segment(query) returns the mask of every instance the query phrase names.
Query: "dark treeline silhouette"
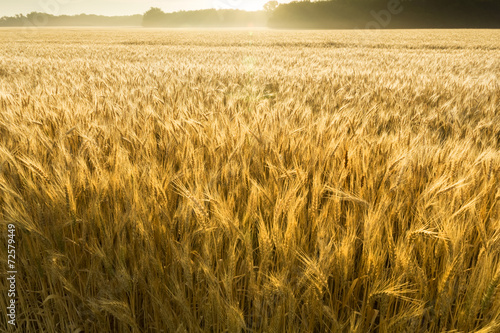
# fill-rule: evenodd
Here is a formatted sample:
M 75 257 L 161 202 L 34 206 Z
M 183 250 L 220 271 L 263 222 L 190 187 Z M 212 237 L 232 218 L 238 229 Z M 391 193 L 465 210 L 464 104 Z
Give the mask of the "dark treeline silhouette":
M 83 14 L 71 16 L 66 15 L 56 16 L 44 13 L 33 12 L 27 15 L 17 15 L 13 17 L 4 17 L 0 18 L 0 26 L 25 26 L 29 27 L 36 26 L 141 26 L 143 15 L 121 16 L 107 16 Z
M 152 8 L 144 14 L 143 21 L 143 26 L 150 27 L 236 27 L 259 26 L 267 26 L 268 13 L 264 11 L 247 12 L 242 10 L 228 9 L 219 10 L 211 9 L 191 11 L 182 11 L 170 13 L 166 13 L 158 8 Z
M 110 16 L 89 15 L 85 14 L 70 16 L 65 15 L 61 16 L 56 16 L 43 13 L 33 12 L 27 15 L 17 15 L 13 17 L 4 17 L 0 18 L 0 26 L 135 26 L 156 27 L 229 27 L 266 26 L 268 19 L 269 11 L 263 11 L 249 12 L 241 10 L 226 9 L 220 10 L 211 9 L 191 11 L 182 11 L 171 13 L 166 13 L 157 8 L 152 8 L 143 15 L 123 16 L 108 17 Z
M 307 1 L 295 2 L 280 5 L 273 11 L 267 26 L 277 28 L 335 29 L 366 28 L 370 29 L 383 28 L 500 28 L 500 0 L 494 0 L 348 0 L 335 0 L 311 2 Z
M 135 26 L 156 27 L 229 27 L 268 26 L 272 28 L 310 29 L 419 28 L 500 28 L 500 0 L 330 0 L 317 2 L 301 1 L 278 5 L 277 1 L 268 1 L 264 11 L 249 12 L 231 9 L 217 10 L 213 9 L 167 13 L 158 8 L 152 8 L 143 15 L 121 16 L 80 15 L 68 16 L 58 16 L 34 12 L 27 15 L 0 18 L 0 26 Z

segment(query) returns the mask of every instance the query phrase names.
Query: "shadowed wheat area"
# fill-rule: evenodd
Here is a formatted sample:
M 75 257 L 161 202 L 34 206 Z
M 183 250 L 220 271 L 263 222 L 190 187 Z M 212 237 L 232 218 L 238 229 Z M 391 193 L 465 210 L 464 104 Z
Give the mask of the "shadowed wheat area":
M 17 329 L 12 329 L 2 313 L 0 331 L 37 332 L 500 332 L 500 88 L 500 34 L 499 30 L 283 31 L 251 30 L 48 29 L 1 29 L 0 38 L 0 180 L 1 261 L 3 272 L 7 271 L 6 225 L 16 225 L 17 273 Z M 1 309 L 7 308 L 7 280 L 2 278 Z

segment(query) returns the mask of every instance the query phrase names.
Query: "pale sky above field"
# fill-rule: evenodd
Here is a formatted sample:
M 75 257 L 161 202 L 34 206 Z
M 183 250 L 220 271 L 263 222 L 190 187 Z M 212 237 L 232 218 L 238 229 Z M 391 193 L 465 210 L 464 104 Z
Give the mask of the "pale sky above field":
M 268 0 L 12 0 L 0 0 L 0 17 L 5 16 L 12 16 L 16 14 L 27 14 L 34 11 L 39 12 L 43 12 L 54 15 L 71 15 L 84 13 L 89 14 L 95 14 L 115 16 L 116 15 L 123 15 L 142 14 L 147 11 L 150 7 L 158 7 L 166 12 L 170 12 L 182 10 L 191 10 L 211 8 L 230 8 L 248 10 L 259 10 Z M 290 0 L 278 1 L 282 3 L 290 2 Z

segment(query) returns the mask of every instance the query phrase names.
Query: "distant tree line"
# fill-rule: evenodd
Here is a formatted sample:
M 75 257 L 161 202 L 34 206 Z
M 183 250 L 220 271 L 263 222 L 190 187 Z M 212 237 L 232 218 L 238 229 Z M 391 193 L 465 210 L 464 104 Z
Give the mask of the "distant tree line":
M 266 4 L 263 11 L 250 12 L 232 9 L 217 10 L 213 9 L 167 13 L 158 8 L 152 8 L 143 15 L 121 16 L 79 15 L 69 16 L 65 15 L 59 16 L 35 12 L 25 15 L 0 18 L 0 26 L 135 26 L 156 27 L 228 27 L 267 26 L 273 28 L 312 29 L 330 29 L 425 28 L 500 28 L 500 0 L 352 0 L 298 1 L 282 4 L 274 0 Z
M 4 17 L 0 18 L 0 26 L 135 26 L 156 27 L 231 27 L 266 26 L 270 11 L 276 7 L 271 3 L 266 11 L 249 12 L 241 10 L 227 9 L 217 10 L 213 9 L 190 11 L 182 11 L 171 13 L 166 13 L 158 8 L 152 8 L 143 15 L 123 16 L 111 16 L 89 15 L 85 14 L 70 16 L 65 15 L 59 16 L 37 12 L 33 12 L 27 15 L 18 15 L 11 17 Z
M 91 15 L 83 14 L 70 16 L 66 15 L 56 16 L 50 14 L 35 12 L 33 12 L 27 15 L 17 15 L 13 17 L 4 17 L 0 18 L 0 26 L 25 26 L 29 27 L 38 26 L 141 26 L 143 15 L 121 16 L 111 16 Z
M 267 26 L 268 14 L 264 11 L 259 11 L 251 12 L 233 9 L 226 9 L 218 10 L 212 9 L 189 11 L 182 11 L 170 13 L 166 13 L 158 8 L 152 8 L 144 14 L 143 21 L 143 26 L 150 27 L 235 27 L 258 26 Z
M 500 0 L 335 0 L 331 1 L 297 1 L 286 4 L 281 4 L 273 11 L 267 26 L 277 28 L 308 28 L 312 29 L 321 28 L 349 29 L 356 28 L 362 29 L 387 28 L 500 28 Z

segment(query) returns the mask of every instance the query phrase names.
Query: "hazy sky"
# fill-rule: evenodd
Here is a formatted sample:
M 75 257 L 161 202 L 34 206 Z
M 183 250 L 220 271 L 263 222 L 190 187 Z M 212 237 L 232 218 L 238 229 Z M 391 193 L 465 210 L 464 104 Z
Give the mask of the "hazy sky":
M 187 10 L 211 8 L 232 8 L 248 10 L 259 10 L 268 0 L 0 0 L 0 17 L 5 16 L 11 16 L 17 14 L 26 14 L 34 11 L 47 13 L 55 15 L 70 15 L 83 13 L 109 15 L 119 15 L 142 14 L 151 7 L 158 7 L 167 12 L 182 10 Z M 291 0 L 279 1 L 282 2 L 288 2 Z

